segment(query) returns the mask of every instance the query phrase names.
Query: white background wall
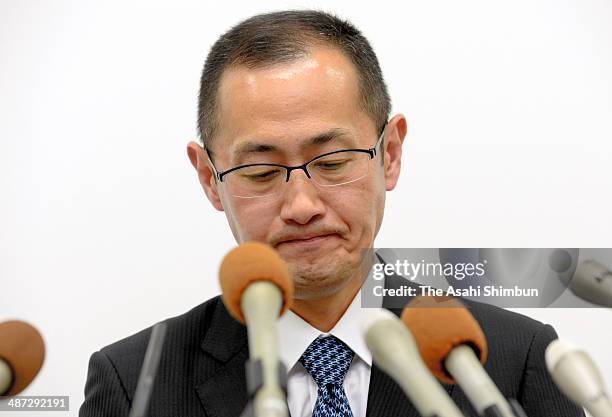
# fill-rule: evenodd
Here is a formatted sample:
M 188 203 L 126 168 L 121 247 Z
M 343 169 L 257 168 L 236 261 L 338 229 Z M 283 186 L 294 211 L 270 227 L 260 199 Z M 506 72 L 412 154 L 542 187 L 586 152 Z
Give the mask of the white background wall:
M 381 247 L 611 247 L 612 131 L 612 3 L 608 0 L 431 1 L 309 2 L 274 1 L 262 2 L 50 1 L 0 0 L 0 322 L 14 317 L 34 323 L 44 335 L 48 347 L 46 363 L 27 395 L 70 395 L 73 416 L 82 401 L 88 358 L 93 351 L 170 316 L 180 314 L 218 293 L 217 268 L 224 253 L 235 245 L 222 213 L 214 212 L 205 199 L 185 152 L 187 142 L 195 138 L 196 100 L 200 72 L 208 49 L 222 30 L 257 12 L 287 8 L 322 7 L 353 20 L 371 40 L 386 76 L 396 112 L 404 112 L 409 122 L 402 176 L 398 188 L 388 195 L 385 222 L 376 244 Z M 554 325 L 561 335 L 588 348 L 612 385 L 612 311 L 600 309 L 530 310 L 525 313 Z

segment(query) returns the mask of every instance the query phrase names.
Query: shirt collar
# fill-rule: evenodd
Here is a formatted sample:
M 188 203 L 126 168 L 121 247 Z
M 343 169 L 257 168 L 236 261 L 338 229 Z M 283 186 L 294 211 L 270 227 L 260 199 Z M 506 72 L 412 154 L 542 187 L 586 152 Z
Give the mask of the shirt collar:
M 312 326 L 296 314 L 289 310 L 278 320 L 277 325 L 279 348 L 279 356 L 289 371 L 294 367 L 305 350 L 319 335 L 332 335 L 341 340 L 354 351 L 367 365 L 372 366 L 372 356 L 361 334 L 360 326 L 372 309 L 361 307 L 361 291 L 359 291 L 343 315 L 329 333 L 322 332 Z

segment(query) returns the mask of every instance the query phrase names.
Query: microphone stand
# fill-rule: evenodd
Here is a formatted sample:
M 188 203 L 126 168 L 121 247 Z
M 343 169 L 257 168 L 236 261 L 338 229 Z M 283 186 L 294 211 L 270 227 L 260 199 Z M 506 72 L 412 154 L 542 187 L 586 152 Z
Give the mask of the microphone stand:
M 250 359 L 245 363 L 248 401 L 246 406 L 240 416 L 241 417 L 269 417 L 267 416 L 257 416 L 255 413 L 255 408 L 254 404 L 256 395 L 264 385 L 263 372 L 262 364 L 260 359 Z M 287 372 L 286 367 L 279 359 L 277 368 L 278 370 L 278 379 L 281 388 L 285 394 L 285 399 L 287 396 Z
M 520 404 L 514 399 L 508 399 L 508 403 L 514 416 L 515 417 L 527 417 L 527 416 Z M 492 405 L 484 410 L 484 414 L 483 417 L 504 417 L 504 415 L 499 409 L 496 405 Z

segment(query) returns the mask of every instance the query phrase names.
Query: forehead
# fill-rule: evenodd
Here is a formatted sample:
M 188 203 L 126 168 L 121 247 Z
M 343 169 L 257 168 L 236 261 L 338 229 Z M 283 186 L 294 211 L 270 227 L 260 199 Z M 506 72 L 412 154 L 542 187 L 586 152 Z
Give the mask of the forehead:
M 359 100 L 359 83 L 356 68 L 340 50 L 322 47 L 313 49 L 306 57 L 291 62 L 258 69 L 239 67 L 226 70 L 222 76 L 218 94 L 218 134 L 214 141 L 218 150 L 218 144 L 231 152 L 241 141 L 262 139 L 275 141 L 278 146 L 299 146 L 299 141 L 330 129 L 342 129 L 355 134 L 369 128 L 375 131 L 373 123 L 361 108 Z

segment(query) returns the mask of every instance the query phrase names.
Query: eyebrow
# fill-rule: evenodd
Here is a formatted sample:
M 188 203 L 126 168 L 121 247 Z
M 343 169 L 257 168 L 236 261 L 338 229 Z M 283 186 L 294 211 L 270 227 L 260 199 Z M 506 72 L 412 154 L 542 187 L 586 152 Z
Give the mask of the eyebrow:
M 320 146 L 335 140 L 350 137 L 350 131 L 343 128 L 333 128 L 329 130 L 316 135 L 310 138 L 300 145 L 302 149 L 314 146 Z M 239 161 L 247 155 L 257 153 L 263 153 L 276 152 L 280 150 L 277 146 L 262 142 L 248 140 L 240 144 L 235 152 L 236 159 Z M 343 140 L 343 142 L 349 145 L 351 141 L 347 140 Z

